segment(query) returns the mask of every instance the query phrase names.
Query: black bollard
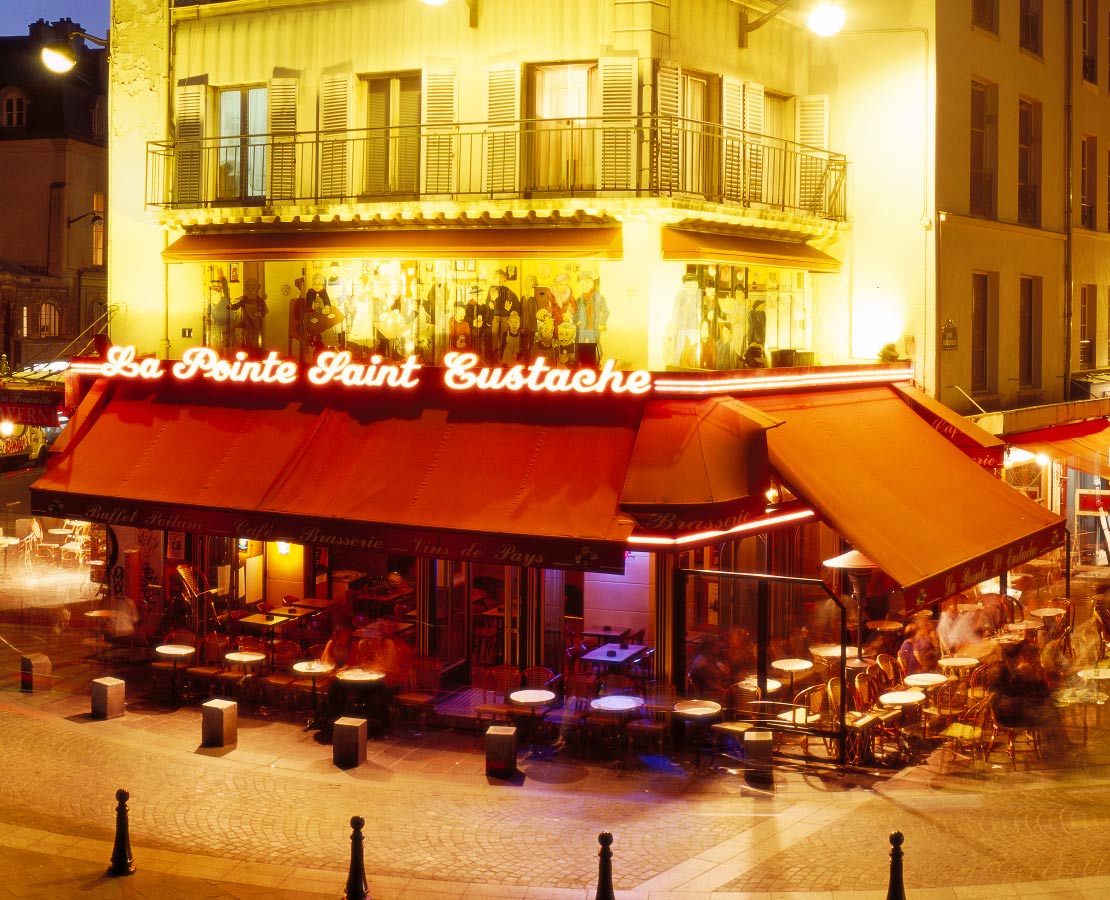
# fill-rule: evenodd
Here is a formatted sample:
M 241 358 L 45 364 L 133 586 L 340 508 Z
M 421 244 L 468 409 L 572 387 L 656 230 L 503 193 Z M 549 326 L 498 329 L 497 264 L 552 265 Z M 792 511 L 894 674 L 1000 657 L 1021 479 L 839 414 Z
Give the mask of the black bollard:
M 601 832 L 598 836 L 598 840 L 601 847 L 598 854 L 599 858 L 599 870 L 597 890 L 594 900 L 615 900 L 612 875 L 612 854 L 611 847 L 613 840 L 613 835 L 608 832 Z
M 887 896 L 887 900 L 906 900 L 903 879 L 903 852 L 901 848 L 904 841 L 903 833 L 895 831 L 888 837 L 891 845 L 890 856 L 890 875 Z
M 127 801 L 130 797 L 129 792 L 120 788 L 116 793 L 117 804 L 116 813 L 116 830 L 114 844 L 109 866 L 106 873 L 110 876 L 118 876 L 129 875 L 135 873 L 135 867 L 130 844 Z
M 362 830 L 366 821 L 361 816 L 353 816 L 350 821 L 352 829 L 350 866 L 343 900 L 370 900 L 364 865 Z

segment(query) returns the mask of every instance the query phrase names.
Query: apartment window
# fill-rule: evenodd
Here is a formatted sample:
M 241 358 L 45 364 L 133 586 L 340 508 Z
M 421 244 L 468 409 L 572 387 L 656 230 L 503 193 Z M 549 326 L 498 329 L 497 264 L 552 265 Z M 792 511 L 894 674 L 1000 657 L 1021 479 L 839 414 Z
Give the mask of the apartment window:
M 1040 56 L 1042 52 L 1042 12 L 1043 0 L 1021 0 L 1019 25 L 1020 31 L 1020 45 L 1022 49 Z
M 998 34 L 998 0 L 972 0 L 972 24 L 976 27 Z
M 369 77 L 365 79 L 367 140 L 366 155 L 365 189 L 368 194 L 416 194 L 419 186 L 418 165 L 420 144 L 421 78 L 420 73 L 404 73 Z
M 971 389 L 973 393 L 985 393 L 994 389 L 995 375 L 993 369 L 995 356 L 994 347 L 996 331 L 995 323 L 997 304 L 997 273 L 972 273 L 971 344 Z
M 590 63 L 536 66 L 531 73 L 531 107 L 536 120 L 532 167 L 534 184 L 537 189 L 562 190 L 593 186 L 596 182 L 594 134 L 587 120 L 600 114 L 600 98 L 598 87 L 598 65 Z
M 26 124 L 26 99 L 21 93 L 12 91 L 3 97 L 2 110 L 2 127 L 7 128 L 23 128 Z
M 1042 281 L 1039 277 L 1021 276 L 1019 284 L 1019 343 L 1018 352 L 1019 374 L 1019 386 L 1024 389 L 1037 389 L 1041 387 L 1041 311 Z
M 106 234 L 105 211 L 105 196 L 103 192 L 94 192 L 92 196 L 92 210 L 94 214 L 91 218 L 92 250 L 92 265 L 104 267 L 106 260 Z
M 1080 0 L 1081 18 L 1082 78 L 1089 83 L 1097 83 L 1098 4 L 1098 0 Z
M 1096 286 L 1092 284 L 1081 285 L 1080 292 L 1079 315 L 1079 369 L 1086 370 L 1094 367 L 1094 335 L 1097 312 L 1096 310 L 1097 296 Z
M 45 301 L 41 306 L 39 312 L 39 336 L 43 338 L 56 337 L 60 334 L 59 324 L 60 318 L 58 309 L 56 305 Z
M 1080 143 L 1080 216 L 1082 226 L 1089 229 L 1095 229 L 1095 202 L 1097 190 L 1096 182 L 1097 172 L 1097 139 L 1093 136 L 1085 136 Z
M 266 196 L 267 94 L 266 87 L 239 87 L 221 89 L 218 93 L 218 135 L 220 139 L 218 154 L 220 200 L 259 201 Z
M 995 191 L 995 179 L 997 168 L 997 86 L 973 81 L 971 87 L 971 113 L 970 200 L 969 205 L 971 214 L 991 218 L 996 216 Z
M 1040 198 L 1039 194 L 1041 165 L 1041 104 L 1027 99 L 1019 99 L 1018 118 L 1018 219 L 1021 224 L 1037 227 L 1040 223 Z

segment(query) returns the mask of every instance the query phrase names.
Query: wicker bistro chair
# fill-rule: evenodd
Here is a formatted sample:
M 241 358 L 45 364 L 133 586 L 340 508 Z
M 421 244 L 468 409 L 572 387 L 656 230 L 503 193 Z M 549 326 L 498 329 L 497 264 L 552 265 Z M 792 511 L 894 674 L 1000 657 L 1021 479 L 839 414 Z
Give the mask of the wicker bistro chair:
M 998 731 L 988 697 L 983 697 L 964 709 L 959 716 L 945 727 L 939 736 L 941 740 L 941 749 L 950 760 L 966 758 L 972 766 L 979 760 L 985 765 L 995 742 Z M 942 755 L 941 760 L 941 772 L 945 771 Z
M 643 717 L 629 722 L 626 727 L 628 753 L 626 757 L 630 759 L 637 739 L 648 738 L 658 745 L 659 753 L 663 753 L 671 725 L 671 720 L 674 706 L 677 701 L 677 691 L 672 683 L 665 681 L 652 681 L 647 684 L 644 692 Z
M 591 709 L 584 720 L 588 746 L 592 749 L 594 736 L 598 737 L 602 743 L 610 742 L 615 746 L 619 745 L 623 725 L 628 718 L 626 714 L 599 711 Z M 629 677 L 617 674 L 608 674 L 599 680 L 598 696 L 633 695 L 634 684 Z
M 757 727 L 756 720 L 759 715 L 760 690 L 756 684 L 749 682 L 738 682 L 727 688 L 723 696 L 721 721 L 711 724 L 711 734 L 717 739 L 718 747 L 726 753 L 735 751 L 747 731 Z
M 272 647 L 272 660 L 271 671 L 260 679 L 264 699 L 268 703 L 275 701 L 283 705 L 290 703 L 294 696 L 293 685 L 301 676 L 293 670 L 293 664 L 299 660 L 301 653 L 299 644 L 290 640 L 279 640 Z
M 482 734 L 482 723 L 487 720 L 490 724 L 500 721 L 505 722 L 510 720 L 510 711 L 511 707 L 507 695 L 520 686 L 521 672 L 517 667 L 509 665 L 500 665 L 487 670 L 483 678 L 483 701 L 475 707 L 478 735 Z
M 193 695 L 215 691 L 220 674 L 228 668 L 224 658 L 229 649 L 230 640 L 226 635 L 211 633 L 202 638 L 198 647 L 198 665 L 186 667 L 185 674 L 189 690 Z
M 565 679 L 562 704 L 548 710 L 544 720 L 549 728 L 558 729 L 559 737 L 557 744 L 577 742 L 585 720 L 590 711 L 590 701 L 596 694 L 597 683 L 595 676 L 587 672 L 574 672 Z
M 392 701 L 395 711 L 394 721 L 402 721 L 407 713 L 418 715 L 420 733 L 425 730 L 429 713 L 434 713 L 436 701 L 439 694 L 439 688 L 442 661 L 434 657 L 420 657 L 415 662 L 413 670 L 404 689 L 393 697 Z

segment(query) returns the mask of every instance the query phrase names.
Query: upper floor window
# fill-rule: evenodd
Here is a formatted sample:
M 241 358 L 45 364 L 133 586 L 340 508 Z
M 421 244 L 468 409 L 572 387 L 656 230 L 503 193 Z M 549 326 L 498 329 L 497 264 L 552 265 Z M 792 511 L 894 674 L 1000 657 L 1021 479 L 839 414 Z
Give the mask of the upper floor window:
M 92 250 L 92 265 L 97 266 L 104 266 L 106 257 L 105 208 L 105 196 L 103 192 L 94 192 L 92 196 L 92 210 L 94 214 L 91 218 Z
M 995 355 L 992 351 L 995 331 L 994 323 L 996 304 L 997 273 L 976 272 L 972 274 L 971 356 L 971 392 L 984 393 L 992 389 L 994 377 L 994 361 Z
M 366 101 L 366 116 L 365 193 L 370 194 L 417 194 L 419 190 L 420 127 L 421 107 L 421 75 L 416 72 L 366 77 L 365 81 Z
M 1097 161 L 1096 157 L 1097 149 L 1097 139 L 1093 136 L 1086 136 L 1080 142 L 1080 218 L 1082 226 L 1089 229 L 1096 229 L 1095 212 L 1095 204 L 1097 189 Z
M 536 123 L 531 167 L 535 190 L 564 190 L 596 185 L 595 133 L 589 126 L 588 119 L 601 114 L 598 87 L 598 68 L 595 62 L 536 66 L 531 71 L 530 101 Z
M 1098 0 L 1080 0 L 1081 16 L 1081 58 L 1082 76 L 1084 80 L 1090 83 L 1098 83 L 1097 72 L 1098 21 Z
M 217 98 L 218 134 L 219 200 L 260 200 L 266 196 L 267 98 L 267 87 L 220 88 Z
M 1086 284 L 1081 286 L 1079 309 L 1079 369 L 1084 370 L 1093 368 L 1095 364 L 1094 343 L 1094 337 L 1096 318 L 1097 289 L 1094 284 Z
M 50 337 L 57 337 L 60 332 L 60 316 L 58 308 L 55 304 L 49 302 L 45 302 L 40 306 L 39 317 L 39 337 L 45 338 Z
M 1019 99 L 1018 116 L 1018 219 L 1021 224 L 1035 226 L 1040 224 L 1039 194 L 1041 167 L 1041 104 L 1033 100 Z
M 998 0 L 972 0 L 972 24 L 977 27 L 998 34 Z
M 26 124 L 26 97 L 19 90 L 11 90 L 3 96 L 2 107 L 2 127 L 7 128 L 23 128 Z
M 1019 40 L 1021 49 L 1028 51 L 1037 55 L 1042 55 L 1042 24 L 1043 0 L 1021 0 L 1019 23 Z
M 1019 284 L 1019 344 L 1018 348 L 1019 382 L 1020 388 L 1035 389 L 1041 387 L 1041 372 L 1040 368 L 1041 350 L 1041 279 L 1022 275 Z
M 996 214 L 997 130 L 997 86 L 973 81 L 971 85 L 970 156 L 970 191 L 969 206 L 971 214 L 993 218 Z

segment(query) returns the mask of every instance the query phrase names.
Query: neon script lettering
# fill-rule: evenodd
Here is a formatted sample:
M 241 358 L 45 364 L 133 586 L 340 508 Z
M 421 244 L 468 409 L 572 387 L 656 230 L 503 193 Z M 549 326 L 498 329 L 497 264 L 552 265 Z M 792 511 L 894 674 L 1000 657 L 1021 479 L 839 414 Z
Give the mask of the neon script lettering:
M 136 360 L 136 348 L 127 346 L 118 347 L 114 346 L 108 349 L 104 363 L 100 368 L 100 374 L 109 377 L 118 377 L 148 379 L 157 379 L 162 377 L 162 371 L 160 361 L 156 358 L 150 357 Z
M 444 363 L 447 368 L 444 377 L 446 386 L 455 390 L 477 389 L 518 391 L 523 390 L 556 392 L 599 393 L 609 392 L 641 394 L 651 390 L 652 384 L 651 373 L 644 371 L 618 372 L 612 360 L 607 361 L 601 370 L 583 369 L 572 370 L 551 368 L 541 356 L 531 365 L 517 365 L 510 368 L 477 368 L 478 354 L 452 352 L 445 355 Z
M 412 355 L 402 365 L 383 365 L 383 358 L 376 354 L 372 356 L 369 365 L 354 363 L 350 351 L 324 351 L 319 354 L 316 364 L 307 371 L 307 378 L 312 384 L 321 385 L 334 382 L 351 386 L 379 387 L 383 386 L 411 388 L 420 384 L 415 374 L 422 367 Z
M 291 384 L 297 379 L 297 366 L 294 362 L 282 359 L 272 350 L 264 360 L 249 360 L 246 353 L 239 351 L 232 362 L 221 359 L 215 351 L 209 348 L 192 348 L 184 352 L 181 360 L 173 365 L 172 372 L 178 380 L 190 380 L 198 375 L 218 381 Z

